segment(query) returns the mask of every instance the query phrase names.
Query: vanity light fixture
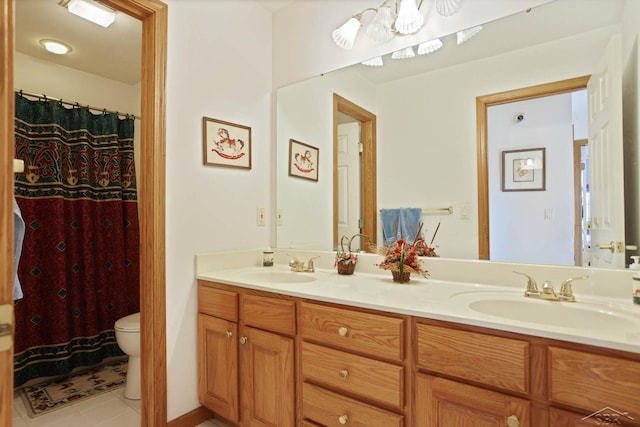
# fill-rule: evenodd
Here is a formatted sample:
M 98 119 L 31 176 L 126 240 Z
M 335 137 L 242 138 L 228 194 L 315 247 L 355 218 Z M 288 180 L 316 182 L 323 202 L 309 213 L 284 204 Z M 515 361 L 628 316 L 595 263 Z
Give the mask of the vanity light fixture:
M 59 4 L 66 7 L 69 12 L 92 22 L 106 28 L 114 22 L 116 14 L 116 11 L 96 1 L 90 0 L 62 0 Z
M 431 53 L 436 51 L 442 47 L 443 45 L 442 41 L 439 39 L 434 39 L 420 44 L 419 43 L 417 52 L 419 55 L 423 55 Z
M 45 48 L 49 52 L 54 54 L 63 55 L 68 53 L 72 51 L 72 47 L 67 44 L 60 41 L 55 40 L 51 39 L 41 39 L 39 42 L 41 46 Z
M 366 29 L 366 34 L 375 41 L 382 42 L 388 42 L 396 36 L 402 36 L 415 33 L 421 29 L 424 24 L 425 18 L 419 9 L 422 5 L 423 0 L 401 0 L 385 0 L 379 7 L 365 9 L 354 15 L 344 24 L 332 33 L 333 41 L 341 48 L 347 50 L 352 49 L 361 26 L 364 13 L 369 11 L 376 12 Z M 462 0 L 435 0 L 436 11 L 443 16 L 449 16 L 457 12 L 461 8 Z
M 413 47 L 409 47 L 393 52 L 391 56 L 392 59 L 404 59 L 411 58 L 415 57 L 415 53 L 413 49 Z
M 376 57 L 369 60 L 364 61 L 360 64 L 374 67 L 380 67 L 384 65 L 382 57 Z
M 480 32 L 483 28 L 480 24 L 479 26 L 473 27 L 465 30 L 459 31 L 456 33 L 457 39 L 457 44 L 460 45 L 464 43 Z

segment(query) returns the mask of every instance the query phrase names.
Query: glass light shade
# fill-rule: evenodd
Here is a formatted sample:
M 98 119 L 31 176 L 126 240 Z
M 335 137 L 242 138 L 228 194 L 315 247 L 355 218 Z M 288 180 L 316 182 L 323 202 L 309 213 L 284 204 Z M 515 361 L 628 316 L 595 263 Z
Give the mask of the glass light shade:
M 378 42 L 385 42 L 391 40 L 393 37 L 393 29 L 392 31 L 393 18 L 390 6 L 381 6 L 369 25 L 367 26 L 366 31 L 367 35 Z
M 442 47 L 443 45 L 442 41 L 439 39 L 435 39 L 419 44 L 417 52 L 420 55 L 428 54 L 436 51 Z
M 40 45 L 44 47 L 47 51 L 55 54 L 62 55 L 69 53 L 73 49 L 68 45 L 60 41 L 49 39 L 43 39 L 39 41 Z
M 408 47 L 400 50 L 392 53 L 392 59 L 404 59 L 411 58 L 415 57 L 415 53 L 412 47 Z
M 460 45 L 464 43 L 480 32 L 483 28 L 482 26 L 477 26 L 469 29 L 457 32 L 457 44 Z
M 364 65 L 375 67 L 379 67 L 384 65 L 382 57 L 378 57 L 362 62 L 363 66 Z
M 435 7 L 437 12 L 442 16 L 448 17 L 457 13 L 461 6 L 463 0 L 436 0 Z
M 114 10 L 93 1 L 87 0 L 71 0 L 67 6 L 69 12 L 92 22 L 106 28 L 114 22 L 116 14 Z
M 401 0 L 399 12 L 395 24 L 395 29 L 402 34 L 412 34 L 418 31 L 422 26 L 424 22 L 424 18 L 418 9 L 414 0 Z
M 339 47 L 343 49 L 348 50 L 352 49 L 356 37 L 361 25 L 360 20 L 355 17 L 352 17 L 344 24 L 339 28 L 333 31 L 332 36 L 334 41 Z

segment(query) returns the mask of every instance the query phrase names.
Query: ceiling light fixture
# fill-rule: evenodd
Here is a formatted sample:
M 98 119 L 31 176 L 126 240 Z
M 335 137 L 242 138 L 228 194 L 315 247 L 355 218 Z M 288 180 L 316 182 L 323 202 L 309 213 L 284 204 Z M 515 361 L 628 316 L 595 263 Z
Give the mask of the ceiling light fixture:
M 66 54 L 72 51 L 72 47 L 67 44 L 56 40 L 50 39 L 41 39 L 39 42 L 41 46 L 45 48 L 49 52 L 60 55 Z
M 342 26 L 332 32 L 332 38 L 339 47 L 346 50 L 352 49 L 361 26 L 364 14 L 370 10 L 376 14 L 366 28 L 366 34 L 374 40 L 382 43 L 390 41 L 395 36 L 402 36 L 416 33 L 424 26 L 425 18 L 420 11 L 423 1 L 411 0 L 386 0 L 377 8 L 367 8 L 354 15 Z M 436 11 L 443 16 L 449 16 L 454 14 L 461 8 L 462 0 L 435 0 Z
M 415 53 L 413 49 L 413 47 L 408 47 L 397 51 L 393 52 L 391 58 L 394 59 L 406 59 L 415 57 Z
M 92 22 L 106 28 L 114 22 L 116 14 L 116 11 L 98 2 L 91 0 L 69 0 L 66 6 L 69 12 Z M 65 0 L 64 0 L 59 4 L 64 5 Z

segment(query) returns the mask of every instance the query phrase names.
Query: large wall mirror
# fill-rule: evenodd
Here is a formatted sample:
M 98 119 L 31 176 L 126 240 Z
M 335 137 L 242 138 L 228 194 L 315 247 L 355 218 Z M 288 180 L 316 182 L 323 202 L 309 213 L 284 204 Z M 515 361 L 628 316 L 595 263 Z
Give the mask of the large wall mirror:
M 357 64 L 279 89 L 277 95 L 276 207 L 278 220 L 276 231 L 276 247 L 335 250 L 334 179 L 333 97 L 335 93 L 373 114 L 377 117 L 376 213 L 383 208 L 422 207 L 425 238 L 429 241 L 437 228 L 438 232 L 434 244 L 441 257 L 463 259 L 485 258 L 479 251 L 478 163 L 476 99 L 487 95 L 591 75 L 613 35 L 620 34 L 626 0 L 603 0 L 584 2 L 577 0 L 556 0 L 545 5 L 485 24 L 482 31 L 464 44 L 457 45 L 455 33 L 442 38 L 443 48 L 431 54 L 403 60 L 383 57 L 384 67 L 373 67 Z M 318 149 L 318 181 L 299 179 L 288 174 L 289 139 L 301 141 Z M 541 190 L 521 194 L 530 210 L 538 210 L 543 222 L 553 220 L 559 211 L 539 200 Z M 541 264 L 580 265 L 567 256 L 562 262 L 532 258 L 517 261 Z M 553 188 L 564 178 L 556 177 L 551 166 L 547 170 L 546 189 Z M 546 139 L 541 135 L 538 140 L 523 141 L 523 149 L 546 145 Z M 570 144 L 580 137 L 571 134 L 574 124 L 569 117 Z M 573 188 L 574 173 L 560 174 L 572 182 L 566 187 Z M 635 220 L 627 215 L 627 227 L 635 227 Z M 565 246 L 573 248 L 574 240 L 572 235 Z M 626 194 L 636 204 L 637 194 Z M 500 174 L 500 170 L 490 170 L 489 174 Z M 382 229 L 378 215 L 376 229 Z M 526 120 L 534 121 L 534 117 L 526 114 Z M 350 119 L 340 116 L 341 123 Z M 531 112 L 546 110 L 536 107 Z M 638 70 L 622 70 L 627 74 Z

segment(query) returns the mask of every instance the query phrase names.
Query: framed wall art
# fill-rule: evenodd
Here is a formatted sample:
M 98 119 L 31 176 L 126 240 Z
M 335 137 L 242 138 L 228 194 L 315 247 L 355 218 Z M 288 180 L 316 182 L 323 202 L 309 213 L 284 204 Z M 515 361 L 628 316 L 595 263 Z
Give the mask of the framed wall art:
M 535 149 L 514 150 L 502 151 L 502 191 L 545 191 L 545 148 L 533 148 Z
M 203 117 L 203 165 L 216 166 L 233 167 L 251 169 L 251 128 L 246 126 L 241 125 L 206 117 Z
M 290 138 L 289 151 L 289 176 L 318 181 L 319 153 L 319 149 L 310 145 L 291 139 Z

